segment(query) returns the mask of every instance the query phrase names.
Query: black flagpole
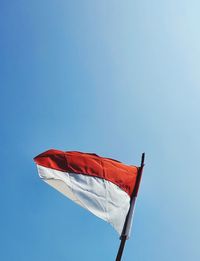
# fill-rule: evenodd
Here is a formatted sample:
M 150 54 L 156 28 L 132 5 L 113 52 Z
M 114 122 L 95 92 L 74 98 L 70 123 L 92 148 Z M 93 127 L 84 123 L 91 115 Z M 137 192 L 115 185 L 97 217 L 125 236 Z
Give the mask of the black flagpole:
M 124 226 L 120 239 L 121 241 L 116 259 L 116 261 L 121 261 L 121 259 L 126 241 L 127 240 L 129 236 L 129 232 L 131 225 L 132 221 L 132 217 L 134 209 L 136 199 L 138 192 L 141 179 L 143 170 L 145 157 L 145 153 L 143 153 L 141 159 L 141 164 L 139 168 L 138 173 L 134 190 L 131 197 L 130 207 L 125 221 Z

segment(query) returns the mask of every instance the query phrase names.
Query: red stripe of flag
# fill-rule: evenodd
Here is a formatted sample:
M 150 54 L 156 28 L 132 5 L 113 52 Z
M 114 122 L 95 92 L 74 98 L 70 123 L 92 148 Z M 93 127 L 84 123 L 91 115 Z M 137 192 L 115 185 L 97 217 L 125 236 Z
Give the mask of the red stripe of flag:
M 123 190 L 130 196 L 132 195 L 136 182 L 138 171 L 138 167 L 134 166 L 128 166 L 122 163 L 112 159 L 101 157 L 95 154 L 85 153 L 74 151 L 65 152 L 57 150 L 51 149 L 35 157 L 34 160 L 38 165 L 49 168 L 65 172 L 73 173 L 78 174 L 83 174 L 104 179 L 111 182 L 115 184 Z

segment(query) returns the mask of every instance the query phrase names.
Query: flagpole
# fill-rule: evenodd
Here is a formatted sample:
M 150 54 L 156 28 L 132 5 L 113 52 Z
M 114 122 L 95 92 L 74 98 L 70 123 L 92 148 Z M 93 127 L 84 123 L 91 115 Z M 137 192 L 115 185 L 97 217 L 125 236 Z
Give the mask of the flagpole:
M 142 153 L 141 162 L 141 164 L 139 168 L 138 173 L 134 190 L 132 194 L 131 199 L 129 211 L 126 218 L 121 236 L 120 238 L 121 242 L 119 247 L 118 252 L 116 259 L 116 261 L 121 261 L 121 259 L 125 245 L 127 239 L 128 239 L 132 223 L 132 219 L 135 205 L 136 199 L 138 192 L 141 179 L 143 170 L 145 157 L 145 153 Z

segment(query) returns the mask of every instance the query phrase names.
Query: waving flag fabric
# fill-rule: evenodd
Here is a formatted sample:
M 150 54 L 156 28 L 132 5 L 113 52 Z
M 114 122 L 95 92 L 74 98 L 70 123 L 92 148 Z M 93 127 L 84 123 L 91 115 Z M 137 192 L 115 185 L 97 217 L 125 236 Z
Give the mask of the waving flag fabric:
M 130 200 L 135 187 L 139 168 L 135 166 L 128 166 L 118 161 L 108 158 L 101 157 L 95 154 L 70 151 L 65 152 L 57 150 L 51 149 L 35 157 L 34 160 L 37 165 L 39 176 L 47 183 L 78 204 L 104 220 L 111 224 L 120 235 L 122 231 L 126 217 L 130 207 Z

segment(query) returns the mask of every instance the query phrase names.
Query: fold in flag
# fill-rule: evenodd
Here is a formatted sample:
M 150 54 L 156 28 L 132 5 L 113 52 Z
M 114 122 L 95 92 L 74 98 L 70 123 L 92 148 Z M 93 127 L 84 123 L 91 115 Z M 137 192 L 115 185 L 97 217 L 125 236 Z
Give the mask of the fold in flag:
M 35 157 L 34 160 L 37 166 L 40 178 L 66 196 L 70 199 L 91 212 L 95 215 L 111 224 L 120 235 L 121 235 L 123 228 L 130 206 L 130 201 L 132 196 L 137 193 L 136 183 L 139 168 L 135 166 L 128 166 L 118 161 L 108 158 L 101 157 L 95 154 L 70 151 L 65 152 L 57 150 L 51 149 Z

